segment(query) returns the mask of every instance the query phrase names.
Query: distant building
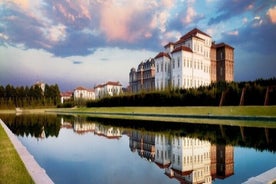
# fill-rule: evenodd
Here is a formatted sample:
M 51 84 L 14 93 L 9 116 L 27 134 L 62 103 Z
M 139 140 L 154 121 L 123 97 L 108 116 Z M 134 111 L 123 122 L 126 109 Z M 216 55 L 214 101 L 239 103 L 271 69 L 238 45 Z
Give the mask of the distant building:
M 63 104 L 65 100 L 66 101 L 72 99 L 73 95 L 73 92 L 71 91 L 66 91 L 68 92 L 63 92 L 60 94 L 61 100 L 61 104 Z
M 42 91 L 43 96 L 44 95 L 45 89 L 45 83 L 41 82 L 43 81 L 38 81 L 32 86 L 38 86 Z
M 180 39 L 175 42 L 170 42 L 164 46 L 164 51 L 158 53 L 151 62 L 153 63 L 151 70 L 147 76 L 154 80 L 155 88 L 157 90 L 163 90 L 167 88 L 195 88 L 208 85 L 212 82 L 221 81 L 226 81 L 228 82 L 233 81 L 234 71 L 234 47 L 224 43 L 216 44 L 212 41 L 212 37 L 196 28 L 181 37 Z M 146 70 L 141 62 L 136 72 L 135 67 L 131 69 L 129 76 L 129 85 L 132 92 L 137 92 L 146 89 L 155 89 L 145 85 L 145 76 L 143 75 Z
M 95 98 L 95 93 L 93 89 L 87 89 L 83 87 L 76 87 L 78 88 L 74 89 L 73 96 L 74 96 L 74 100 L 80 99 L 89 100 L 94 100 Z
M 108 96 L 115 96 L 121 94 L 123 92 L 122 89 L 122 84 L 121 86 L 120 82 L 116 82 L 108 81 L 107 83 L 98 85 L 94 88 L 95 92 L 95 98 L 98 99 Z
M 151 58 L 143 62 L 143 61 L 138 65 L 137 72 L 135 68 L 133 68 L 130 70 L 129 77 L 130 90 L 135 93 L 143 90 L 146 91 L 150 91 L 155 89 L 155 60 Z

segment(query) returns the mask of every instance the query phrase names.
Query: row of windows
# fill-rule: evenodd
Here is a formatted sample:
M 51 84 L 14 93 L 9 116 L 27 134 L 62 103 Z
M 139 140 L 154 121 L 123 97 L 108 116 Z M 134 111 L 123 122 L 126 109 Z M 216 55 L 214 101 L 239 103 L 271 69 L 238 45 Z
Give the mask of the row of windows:
M 198 70 L 202 70 L 207 73 L 210 73 L 210 66 L 205 64 L 204 65 L 202 61 L 196 59 L 196 60 L 193 61 L 192 59 L 188 58 L 184 58 L 183 63 L 183 67 L 196 69 Z M 167 72 L 169 69 L 169 63 L 163 63 L 163 61 L 160 65 L 161 67 L 159 68 L 159 64 L 157 64 L 157 73 L 162 72 Z M 173 58 L 172 61 L 172 67 L 173 69 L 182 67 L 181 66 L 180 63 L 180 58 L 177 58 L 177 64 Z
M 166 160 L 170 158 L 170 152 L 166 151 L 163 152 L 163 150 L 160 151 L 161 153 L 160 155 L 159 150 L 157 150 L 156 154 L 158 160 L 160 158 L 158 157 L 163 158 L 165 156 L 164 160 L 165 158 Z
M 175 139 L 173 139 L 172 142 L 173 145 L 176 145 L 176 143 L 179 147 L 181 140 L 182 139 L 183 145 L 186 146 L 201 146 L 207 143 L 207 141 L 203 141 L 196 139 L 190 139 L 184 138 L 186 139 L 179 138 Z
M 209 152 L 205 152 L 204 154 L 199 155 L 183 156 L 183 164 L 186 165 L 184 164 L 199 163 L 203 163 L 204 160 L 209 159 L 210 159 L 210 156 Z M 177 164 L 180 165 L 180 155 L 177 155 Z M 176 161 L 175 154 L 173 154 L 172 163 L 174 164 Z
M 210 50 L 209 52 L 210 48 L 209 47 L 207 51 L 202 44 L 198 44 L 196 43 L 194 44 L 193 45 L 193 51 L 196 52 L 203 54 L 204 56 L 209 58 L 210 56 Z
M 182 88 L 180 87 L 189 88 L 197 87 L 201 86 L 205 86 L 210 84 L 209 81 L 197 79 L 196 81 L 196 79 L 186 78 L 183 79 L 183 85 L 181 86 L 180 82 L 180 78 L 179 76 L 176 83 L 176 79 L 173 79 L 172 84 L 175 87 Z

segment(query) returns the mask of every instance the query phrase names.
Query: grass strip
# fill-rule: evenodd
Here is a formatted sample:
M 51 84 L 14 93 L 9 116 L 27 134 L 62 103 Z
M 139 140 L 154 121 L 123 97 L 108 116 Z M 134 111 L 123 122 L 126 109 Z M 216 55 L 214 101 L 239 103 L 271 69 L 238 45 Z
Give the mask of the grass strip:
M 135 113 L 164 114 L 175 114 L 196 115 L 206 115 L 210 114 L 215 115 L 240 116 L 276 116 L 276 106 L 223 106 L 219 107 L 209 106 L 208 107 L 202 106 L 189 107 L 191 106 L 187 107 L 108 107 L 86 108 L 66 109 L 66 111 L 70 110 L 71 111 L 95 112 L 105 112 L 128 113 Z M 57 109 L 59 112 L 59 110 L 63 111 L 63 109 Z
M 276 106 L 235 106 L 231 107 L 110 107 L 88 108 L 61 109 L 57 109 L 52 112 L 66 114 L 73 114 L 86 115 L 101 118 L 117 119 L 140 120 L 155 121 L 172 122 L 197 123 L 216 124 L 233 125 L 237 126 L 256 127 L 276 128 Z
M 34 183 L 23 163 L 15 149 L 8 137 L 2 126 L 0 124 L 0 184 L 24 184 L 28 183 L 29 184 Z

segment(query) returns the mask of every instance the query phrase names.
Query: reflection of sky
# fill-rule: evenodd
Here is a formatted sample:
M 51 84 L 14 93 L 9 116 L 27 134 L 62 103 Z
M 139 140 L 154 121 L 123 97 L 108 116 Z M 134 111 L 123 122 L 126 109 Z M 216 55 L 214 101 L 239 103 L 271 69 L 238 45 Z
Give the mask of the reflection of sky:
M 58 138 L 52 137 L 38 141 L 34 138 L 29 137 L 25 138 L 19 137 L 22 142 L 34 156 L 39 163 L 46 171 L 48 175 L 52 178 L 55 183 L 161 183 L 177 183 L 177 181 L 169 179 L 164 173 L 164 171 L 159 169 L 157 165 L 154 164 L 141 159 L 137 153 L 132 153 L 129 148 L 129 138 L 126 136 L 121 137 L 119 140 L 115 139 L 108 139 L 89 133 L 79 135 L 68 129 L 61 129 Z
M 239 183 L 247 181 L 249 178 L 254 177 L 274 167 L 276 167 L 276 159 L 275 154 L 273 154 L 269 152 L 263 151 L 263 152 L 252 149 L 237 147 L 235 147 L 234 152 L 234 176 L 228 178 L 224 180 L 216 180 L 215 184 L 216 183 L 221 183 L 225 184 L 227 183 L 231 184 L 235 183 Z
M 178 183 L 177 180 L 168 178 L 164 173 L 164 170 L 159 168 L 156 164 L 152 163 L 140 158 L 138 154 L 130 151 L 129 144 L 129 137 L 123 136 L 119 139 L 108 139 L 101 136 L 94 135 L 93 133 L 87 133 L 80 135 L 76 133 L 71 129 L 67 129 L 61 128 L 58 138 L 54 137 L 49 137 L 46 139 L 39 140 L 33 137 L 18 137 L 39 163 L 46 171 L 55 183 L 160 183 Z M 260 174 L 276 166 L 276 161 L 275 154 L 264 151 L 262 152 L 247 148 L 235 147 L 234 152 L 234 175 L 224 179 L 216 179 L 213 183 L 240 183 L 245 181 L 249 178 Z

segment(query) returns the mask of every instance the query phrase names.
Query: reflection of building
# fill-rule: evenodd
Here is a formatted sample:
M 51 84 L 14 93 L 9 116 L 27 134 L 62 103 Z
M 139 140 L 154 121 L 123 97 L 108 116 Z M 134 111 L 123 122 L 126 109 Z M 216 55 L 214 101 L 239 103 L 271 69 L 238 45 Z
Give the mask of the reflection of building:
M 223 179 L 228 177 L 234 174 L 234 150 L 233 146 L 226 145 L 228 146 L 222 145 L 212 145 L 211 150 L 211 170 L 212 178 L 218 178 Z
M 73 128 L 75 132 L 81 134 L 89 132 L 94 132 L 95 128 L 95 123 L 83 122 L 78 123 L 80 122 L 74 122 L 74 126 Z
M 172 178 L 177 178 L 180 182 L 197 183 L 211 183 L 212 181 L 210 170 L 210 162 L 211 164 L 210 155 L 210 149 L 211 145 L 209 141 L 205 141 L 197 139 L 185 137 L 173 137 L 171 147 L 171 165 L 165 169 L 165 174 Z
M 95 128 L 95 132 L 94 132 L 96 135 L 103 136 L 110 139 L 118 139 L 122 137 L 122 134 L 120 129 L 118 128 L 104 126 L 100 124 L 96 124 Z
M 171 137 L 167 135 L 161 134 L 154 135 L 150 134 L 146 134 L 138 131 L 132 131 L 129 137 L 129 146 L 132 152 L 137 151 L 140 156 L 154 162 L 162 169 L 164 169 L 165 173 L 168 177 L 176 179 L 182 183 L 212 183 L 212 180 L 216 178 L 226 178 L 234 173 L 234 158 L 233 147 L 220 145 L 216 146 L 211 144 L 209 141 L 201 140 L 196 138 L 180 137 L 175 136 Z
M 132 131 L 129 138 L 129 146 L 132 151 L 137 151 L 140 156 L 147 159 L 147 160 L 152 161 L 155 159 L 155 136 L 152 134 L 144 134 L 138 131 Z

